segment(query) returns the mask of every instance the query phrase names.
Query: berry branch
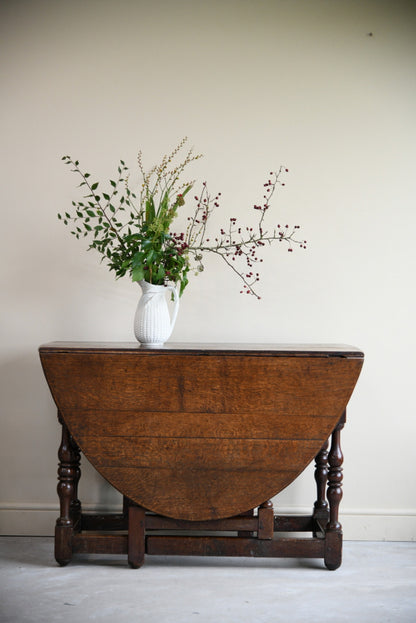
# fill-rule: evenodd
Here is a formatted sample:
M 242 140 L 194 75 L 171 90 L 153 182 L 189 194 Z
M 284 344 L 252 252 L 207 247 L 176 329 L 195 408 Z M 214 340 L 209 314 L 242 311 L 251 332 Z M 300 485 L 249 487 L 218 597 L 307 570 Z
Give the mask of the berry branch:
M 77 238 L 90 237 L 89 249 L 93 248 L 99 252 L 119 279 L 128 273 L 134 282 L 144 280 L 160 285 L 169 283 L 178 284 L 181 295 L 188 283 L 188 273 L 194 265 L 195 275 L 204 270 L 203 257 L 209 252 L 221 258 L 241 280 L 244 286 L 240 293 L 248 293 L 260 298 L 255 288 L 260 276 L 253 266 L 263 261 L 259 254 L 263 246 L 277 242 L 286 242 L 290 252 L 295 245 L 306 249 L 306 241 L 299 240 L 294 236 L 299 227 L 275 225 L 269 232 L 266 228 L 266 217 L 271 207 L 271 201 L 278 187 L 285 186 L 282 177 L 288 170 L 282 166 L 277 172 L 271 172 L 265 184 L 262 202 L 253 206 L 259 218 L 255 227 L 240 225 L 235 217 L 231 217 L 225 227 L 221 227 L 217 234 L 209 235 L 210 218 L 219 210 L 221 193 L 211 196 L 204 181 L 200 193 L 194 196 L 195 205 L 184 232 L 171 232 L 171 226 L 179 211 L 185 204 L 187 195 L 194 186 L 194 181 L 181 183 L 180 178 L 187 166 L 203 156 L 194 154 L 192 148 L 188 150 L 183 160 L 175 163 L 187 141 L 186 136 L 170 154 L 164 156 L 161 163 L 152 167 L 147 174 L 142 161 L 142 152 L 138 153 L 138 164 L 142 179 L 139 199 L 129 186 L 129 172 L 124 162 L 120 161 L 116 181 L 110 180 L 110 190 L 106 192 L 98 191 L 99 183 L 90 181 L 90 174 L 81 172 L 78 161 L 64 155 L 62 159 L 81 180 L 80 186 L 87 190 L 81 201 L 72 201 L 73 212 L 58 213 L 58 217 L 67 225 L 72 224 L 71 233 Z M 140 206 L 136 208 L 135 201 L 140 201 Z

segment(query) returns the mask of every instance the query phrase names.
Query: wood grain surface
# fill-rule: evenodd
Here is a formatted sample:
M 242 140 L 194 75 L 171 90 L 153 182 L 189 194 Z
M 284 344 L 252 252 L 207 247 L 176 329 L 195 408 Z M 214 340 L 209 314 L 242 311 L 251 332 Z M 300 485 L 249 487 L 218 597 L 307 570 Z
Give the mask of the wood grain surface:
M 175 519 L 202 520 L 231 517 L 260 505 L 292 482 L 317 454 L 343 414 L 359 375 L 364 355 L 355 348 L 346 346 L 182 345 L 153 350 L 126 344 L 53 343 L 39 348 L 42 366 L 58 410 L 82 452 L 100 473 L 123 494 L 144 508 Z

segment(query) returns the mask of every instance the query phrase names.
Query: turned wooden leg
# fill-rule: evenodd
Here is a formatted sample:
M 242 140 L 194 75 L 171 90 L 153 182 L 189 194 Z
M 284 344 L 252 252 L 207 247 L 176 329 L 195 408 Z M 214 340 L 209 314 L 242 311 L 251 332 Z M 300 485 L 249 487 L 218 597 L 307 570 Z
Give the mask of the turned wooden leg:
M 145 546 L 145 511 L 142 507 L 131 504 L 128 510 L 128 563 L 133 568 L 138 568 L 142 566 L 144 562 Z
M 340 443 L 340 439 L 341 431 L 345 423 L 345 411 L 342 417 L 332 434 L 331 441 L 331 446 L 328 457 L 329 468 L 328 473 L 328 485 L 327 496 L 329 503 L 329 520 L 326 526 L 326 533 L 325 564 L 328 569 L 333 570 L 337 569 L 340 565 L 342 560 L 342 527 L 338 519 L 339 506 L 342 498 L 342 472 L 343 456 Z
M 74 526 L 74 514 L 80 514 L 80 504 L 77 498 L 77 486 L 80 475 L 80 458 L 79 451 L 68 430 L 60 414 L 58 412 L 58 418 L 62 426 L 62 434 L 61 443 L 58 452 L 59 463 L 58 470 L 58 483 L 57 488 L 60 504 L 60 515 L 56 522 L 55 533 L 55 557 L 58 563 L 62 566 L 68 564 L 72 557 L 72 542 Z
M 74 439 L 69 434 L 69 441 L 72 458 L 71 458 L 73 473 L 73 495 L 70 506 L 70 512 L 73 522 L 74 531 L 81 530 L 81 513 L 82 515 L 81 503 L 78 497 L 78 486 L 81 475 L 80 462 L 81 458 L 80 454 L 80 450 Z
M 328 477 L 328 447 L 329 443 L 327 440 L 315 459 L 315 470 L 314 475 L 317 488 L 317 498 L 314 504 L 313 518 L 319 522 L 319 524 L 324 527 L 328 521 L 329 518 L 328 503 L 326 499 L 326 489 Z M 315 529 L 313 534 L 315 537 L 317 533 Z

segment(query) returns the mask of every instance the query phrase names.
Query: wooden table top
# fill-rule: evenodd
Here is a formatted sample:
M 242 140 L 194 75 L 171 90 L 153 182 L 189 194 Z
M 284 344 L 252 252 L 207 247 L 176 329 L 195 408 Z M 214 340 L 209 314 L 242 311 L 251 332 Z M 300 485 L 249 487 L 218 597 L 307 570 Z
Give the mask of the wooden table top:
M 98 471 L 123 494 L 144 508 L 175 519 L 200 520 L 230 517 L 258 506 L 290 484 L 318 453 L 342 416 L 357 381 L 363 362 L 363 353 L 355 347 L 342 345 L 254 344 L 169 344 L 157 349 L 144 348 L 135 343 L 55 342 L 40 347 L 41 361 L 52 395 L 66 425 L 82 451 Z
M 276 344 L 262 343 L 189 343 L 185 342 L 179 343 L 169 342 L 161 347 L 153 348 L 143 346 L 137 342 L 75 342 L 57 341 L 45 344 L 39 347 L 40 352 L 64 352 L 87 351 L 140 352 L 156 354 L 161 353 L 197 353 L 258 354 L 265 356 L 269 353 L 274 356 L 280 355 L 285 356 L 292 354 L 302 356 L 343 356 L 364 358 L 363 352 L 354 346 L 339 344 L 317 344 L 311 343 L 307 344 L 287 343 Z

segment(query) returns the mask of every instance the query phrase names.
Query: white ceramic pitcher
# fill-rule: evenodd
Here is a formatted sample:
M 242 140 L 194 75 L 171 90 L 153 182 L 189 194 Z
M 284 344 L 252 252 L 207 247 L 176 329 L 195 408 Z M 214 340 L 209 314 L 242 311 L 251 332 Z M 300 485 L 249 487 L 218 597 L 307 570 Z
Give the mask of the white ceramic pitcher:
M 161 347 L 169 338 L 173 330 L 177 315 L 179 306 L 179 296 L 177 290 L 174 286 L 154 285 L 143 280 L 138 283 L 143 291 L 137 307 L 134 320 L 134 331 L 136 339 L 144 346 L 151 347 Z M 172 292 L 174 299 L 174 306 L 171 318 L 166 299 L 166 291 Z

